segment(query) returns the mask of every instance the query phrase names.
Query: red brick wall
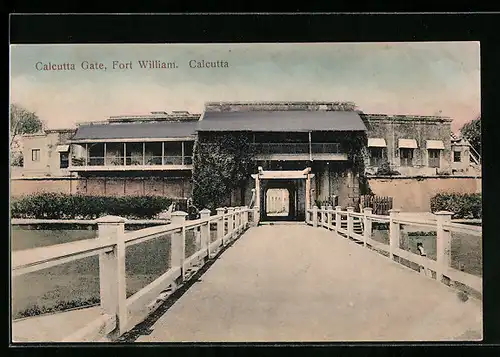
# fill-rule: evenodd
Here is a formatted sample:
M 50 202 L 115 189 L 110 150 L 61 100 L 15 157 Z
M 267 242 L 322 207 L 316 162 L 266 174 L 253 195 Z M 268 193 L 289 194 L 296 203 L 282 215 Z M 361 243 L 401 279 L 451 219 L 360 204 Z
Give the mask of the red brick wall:
M 425 178 L 421 179 L 411 178 L 399 178 L 389 179 L 373 178 L 369 179 L 369 185 L 375 195 L 393 197 L 393 207 L 398 208 L 404 211 L 425 212 L 430 212 L 430 199 L 436 194 L 442 192 L 471 193 L 481 192 L 481 178 L 463 177 L 441 177 L 439 178 Z
M 23 179 L 11 179 L 11 196 L 16 197 L 27 194 L 42 192 L 48 192 L 75 193 L 91 195 L 111 195 L 115 196 L 132 195 L 158 195 L 176 198 L 191 197 L 191 182 L 187 179 L 178 178 L 172 179 L 167 178 L 163 179 L 157 178 L 148 179 L 140 178 L 90 178 L 64 179 L 42 178 L 37 180 Z

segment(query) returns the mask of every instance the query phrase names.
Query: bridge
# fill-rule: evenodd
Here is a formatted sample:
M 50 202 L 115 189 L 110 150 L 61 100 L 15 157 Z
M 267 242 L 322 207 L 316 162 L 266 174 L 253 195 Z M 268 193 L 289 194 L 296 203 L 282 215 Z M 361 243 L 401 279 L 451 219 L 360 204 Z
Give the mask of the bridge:
M 217 209 L 216 215 L 204 209 L 199 220 L 187 221 L 185 212 L 173 212 L 171 223 L 129 232 L 124 231 L 126 219 L 109 215 L 98 219 L 98 238 L 14 252 L 12 256 L 13 285 L 17 276 L 91 256 L 99 256 L 100 302 L 98 306 L 43 316 L 33 317 L 12 322 L 13 342 L 167 342 L 414 341 L 482 340 L 482 278 L 451 267 L 451 248 L 452 232 L 481 237 L 482 228 L 453 222 L 450 212 L 437 212 L 433 218 L 416 218 L 392 209 L 389 216 L 374 215 L 368 207 L 362 212 L 354 212 L 354 208 L 326 207 L 308 209 L 305 222 L 267 224 L 259 221 L 259 208 L 231 207 Z M 170 244 L 170 262 L 162 275 L 129 297 L 126 293 L 125 251 L 128 247 L 146 242 L 168 236 Z M 436 258 L 427 257 L 422 250 L 413 251 L 401 243 L 402 230 L 412 226 L 425 227 L 436 232 Z M 186 253 L 186 237 L 191 234 L 196 237 L 196 249 L 191 253 Z M 388 225 L 387 236 L 382 238 L 373 228 L 378 225 Z

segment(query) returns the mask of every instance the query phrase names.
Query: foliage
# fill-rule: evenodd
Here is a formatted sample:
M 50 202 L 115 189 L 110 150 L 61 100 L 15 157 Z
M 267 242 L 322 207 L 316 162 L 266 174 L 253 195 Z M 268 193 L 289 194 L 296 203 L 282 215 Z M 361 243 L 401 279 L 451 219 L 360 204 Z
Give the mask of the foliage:
M 451 218 L 475 218 L 473 219 L 482 218 L 482 198 L 481 194 L 444 193 L 439 193 L 431 198 L 431 202 L 430 203 L 432 212 L 445 211 L 453 212 L 454 214 Z
M 244 133 L 225 133 L 214 135 L 199 137 L 195 143 L 194 149 L 193 170 L 193 199 L 196 206 L 202 208 L 207 208 L 213 211 L 224 203 L 234 189 L 242 186 L 246 181 L 251 172 L 252 165 L 253 149 L 249 137 Z
M 348 160 L 352 161 L 354 173 L 359 176 L 359 189 L 361 195 L 372 194 L 372 192 L 368 180 L 365 175 L 365 159 L 368 155 L 366 148 L 368 139 L 367 138 L 366 132 L 350 132 L 344 133 L 339 137 L 339 141 L 342 152 L 346 152 L 348 156 Z
M 44 126 L 43 123 L 36 114 L 36 113 L 28 111 L 28 110 L 20 106 L 15 104 L 11 104 L 10 109 L 10 130 L 11 138 L 10 145 L 11 149 L 15 141 L 16 136 L 26 134 L 31 134 L 36 133 L 42 131 Z
M 23 156 L 22 152 L 14 151 L 12 151 L 11 154 L 11 160 L 10 162 L 11 166 L 22 167 L 23 167 Z
M 380 165 L 377 170 L 376 173 L 376 175 L 385 176 L 391 176 L 400 175 L 400 173 L 399 172 L 392 169 L 389 162 L 385 159 Z
M 59 219 L 93 219 L 107 215 L 116 215 L 126 218 L 149 219 L 153 218 L 162 211 L 167 209 L 172 202 L 169 198 L 157 196 L 125 196 L 121 197 L 107 196 L 99 196 L 71 195 L 59 193 L 43 193 L 29 195 L 22 198 L 11 203 L 11 218 Z
M 100 297 L 91 297 L 87 299 L 81 299 L 79 298 L 68 301 L 59 300 L 52 306 L 46 306 L 42 305 L 34 304 L 23 310 L 15 314 L 14 318 L 21 318 L 35 316 L 48 313 L 59 312 L 85 306 L 86 307 L 92 306 L 100 303 Z
M 463 125 L 460 131 L 462 136 L 467 139 L 475 150 L 481 155 L 481 117 L 480 117 L 467 123 Z

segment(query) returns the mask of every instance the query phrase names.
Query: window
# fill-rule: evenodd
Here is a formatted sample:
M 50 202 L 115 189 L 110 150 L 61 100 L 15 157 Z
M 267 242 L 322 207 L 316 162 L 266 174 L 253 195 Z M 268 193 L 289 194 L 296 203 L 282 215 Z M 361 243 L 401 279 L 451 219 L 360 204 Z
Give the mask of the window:
M 400 165 L 403 166 L 412 166 L 413 154 L 413 149 L 407 148 L 401 148 L 400 151 Z
M 461 152 L 459 151 L 454 151 L 453 156 L 453 161 L 456 162 L 461 162 Z
M 60 168 L 68 168 L 69 164 L 69 153 L 65 152 L 61 152 L 60 155 Z
M 440 150 L 438 149 L 429 149 L 428 152 L 429 156 L 428 161 L 428 165 L 429 167 L 438 168 L 440 167 Z
M 370 149 L 370 165 L 373 166 L 380 166 L 382 162 L 385 157 L 385 148 L 375 147 L 371 148 Z
M 40 149 L 32 149 L 32 161 L 40 161 Z

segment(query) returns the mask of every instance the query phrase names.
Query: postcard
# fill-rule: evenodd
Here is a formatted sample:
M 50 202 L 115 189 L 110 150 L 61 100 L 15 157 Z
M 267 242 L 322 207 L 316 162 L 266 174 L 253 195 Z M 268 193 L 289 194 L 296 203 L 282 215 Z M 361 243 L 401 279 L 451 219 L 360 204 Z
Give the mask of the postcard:
M 483 337 L 482 290 L 481 127 L 479 42 L 357 43 L 94 44 L 10 45 L 10 100 L 11 313 L 12 343 L 85 342 L 137 343 L 200 342 L 310 342 L 481 341 Z

